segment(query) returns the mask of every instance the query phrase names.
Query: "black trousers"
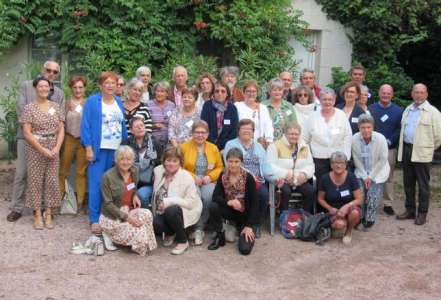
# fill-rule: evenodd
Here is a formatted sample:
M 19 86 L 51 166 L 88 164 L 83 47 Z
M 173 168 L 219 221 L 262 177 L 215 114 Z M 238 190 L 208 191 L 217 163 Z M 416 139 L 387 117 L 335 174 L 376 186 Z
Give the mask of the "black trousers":
M 156 215 L 153 220 L 154 230 L 156 234 L 160 234 L 165 233 L 165 235 L 171 235 L 175 234 L 175 241 L 178 243 L 183 243 L 187 242 L 187 236 L 185 231 L 184 224 L 182 208 L 176 205 L 165 208 L 164 213 L 160 215 Z
M 314 163 L 315 167 L 315 174 L 317 182 L 317 186 L 320 186 L 320 183 L 323 176 L 331 171 L 330 163 L 330 159 L 325 159 L 313 158 Z
M 216 232 L 222 232 L 222 219 L 230 220 L 236 222 L 241 231 L 246 221 L 246 214 L 242 213 L 227 206 L 219 205 L 218 203 L 212 202 L 209 207 L 210 215 L 210 219 L 213 226 Z M 250 254 L 252 250 L 254 245 L 254 241 L 252 242 L 247 242 L 244 235 L 240 234 L 239 238 L 238 247 L 240 253 L 244 255 Z
M 305 182 L 305 183 L 295 188 L 295 191 L 303 195 L 304 200 L 303 201 L 303 209 L 311 213 L 313 213 L 314 190 L 312 185 L 308 182 Z M 288 201 L 290 200 L 292 191 L 292 186 L 285 183 L 282 187 L 282 201 L 280 205 L 280 210 L 284 210 L 288 208 Z
M 405 204 L 406 210 L 412 212 L 416 212 L 416 183 L 418 183 L 419 194 L 418 197 L 419 202 L 418 209 L 418 213 L 426 213 L 428 212 L 430 196 L 430 167 L 431 163 L 427 163 L 411 162 L 411 158 L 413 145 L 411 144 L 404 143 L 403 148 L 402 163 L 403 161 L 403 183 L 406 197 Z

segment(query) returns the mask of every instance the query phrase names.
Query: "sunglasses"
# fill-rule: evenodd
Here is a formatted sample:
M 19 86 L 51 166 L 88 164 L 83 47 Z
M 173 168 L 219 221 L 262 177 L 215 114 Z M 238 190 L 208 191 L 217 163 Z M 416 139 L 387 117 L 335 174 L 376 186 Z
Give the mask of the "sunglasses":
M 304 93 L 305 94 L 297 94 L 297 97 L 308 97 L 308 94 Z
M 45 72 L 50 74 L 51 73 L 55 75 L 56 75 L 60 72 L 57 70 L 45 68 Z

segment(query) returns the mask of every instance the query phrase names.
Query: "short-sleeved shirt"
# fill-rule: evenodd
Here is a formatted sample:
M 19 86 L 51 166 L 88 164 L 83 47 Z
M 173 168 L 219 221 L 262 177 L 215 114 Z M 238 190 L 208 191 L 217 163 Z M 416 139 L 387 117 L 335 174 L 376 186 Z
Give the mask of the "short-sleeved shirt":
M 128 134 L 128 136 L 131 136 L 131 133 L 129 129 L 130 121 L 133 117 L 137 116 L 138 117 L 142 117 L 144 120 L 144 124 L 146 132 L 150 134 L 152 133 L 152 126 L 153 128 L 152 119 L 146 105 L 142 103 L 138 103 L 140 104 L 134 108 L 130 111 L 126 109 L 124 114 L 126 126 Z
M 65 118 L 64 107 L 60 107 L 58 103 L 51 102 L 51 106 L 47 112 L 41 110 L 36 102 L 31 102 L 25 106 L 19 120 L 20 124 L 29 123 L 32 128 L 32 134 L 37 135 L 45 136 L 50 135 L 54 135 L 54 136 L 58 133 L 60 122 L 64 122 Z
M 191 116 L 184 116 L 182 109 L 177 109 L 174 111 L 172 113 L 169 120 L 169 124 L 168 139 L 170 140 L 175 139 L 178 143 L 182 143 L 190 139 L 192 135 L 192 127 L 194 123 L 200 119 L 200 115 L 201 111 L 197 107 Z
M 323 176 L 322 180 L 319 183 L 319 191 L 325 192 L 325 199 L 328 204 L 333 207 L 338 209 L 350 202 L 354 200 L 353 192 L 360 188 L 359 182 L 355 176 L 352 172 L 348 172 L 346 179 L 342 185 L 338 186 L 331 180 L 329 173 Z
M 71 100 L 67 100 L 69 101 L 66 101 L 66 114 L 65 129 L 66 133 L 71 135 L 76 138 L 80 138 L 80 126 L 82 114 L 83 107 L 83 103 L 75 103 Z
M 123 113 L 115 100 L 112 104 L 107 104 L 102 101 L 102 128 L 100 148 L 103 149 L 109 149 L 116 150 L 121 143 L 122 139 L 122 128 L 124 120 Z

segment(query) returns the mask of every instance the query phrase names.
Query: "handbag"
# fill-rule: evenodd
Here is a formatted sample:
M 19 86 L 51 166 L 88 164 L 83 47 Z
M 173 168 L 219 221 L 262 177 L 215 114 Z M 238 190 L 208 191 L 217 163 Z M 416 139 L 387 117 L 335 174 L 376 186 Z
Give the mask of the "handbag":
M 77 209 L 78 209 L 77 205 L 77 201 L 74 190 L 73 189 L 69 183 L 67 179 L 65 179 L 65 193 L 62 202 L 60 210 L 60 214 L 68 214 L 72 215 L 77 214 Z

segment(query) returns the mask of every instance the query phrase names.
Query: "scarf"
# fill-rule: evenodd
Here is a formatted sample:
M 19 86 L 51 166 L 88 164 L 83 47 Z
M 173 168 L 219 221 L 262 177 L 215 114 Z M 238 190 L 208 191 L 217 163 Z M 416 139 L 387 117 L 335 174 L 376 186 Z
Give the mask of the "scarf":
M 139 154 L 145 150 L 144 157 L 143 157 L 149 166 L 150 163 L 158 158 L 158 155 L 154 147 L 152 139 L 150 135 L 146 134 L 142 142 L 141 146 L 138 146 L 138 145 L 134 136 L 131 136 L 128 141 L 128 143 L 134 150 L 136 155 L 135 160 L 136 161 L 140 161 Z
M 231 174 L 227 167 L 226 170 L 222 176 L 222 183 L 224 188 L 226 200 L 227 201 L 235 199 L 239 200 L 241 203 L 241 212 L 245 211 L 245 200 L 246 184 L 247 172 L 242 168 L 240 169 L 239 178 L 235 183 L 231 183 Z
M 213 99 L 212 104 L 216 111 L 216 116 L 217 132 L 218 136 L 219 136 L 222 130 L 223 124 L 224 114 L 227 108 L 228 104 L 227 100 L 224 105 L 221 103 L 214 100 Z

